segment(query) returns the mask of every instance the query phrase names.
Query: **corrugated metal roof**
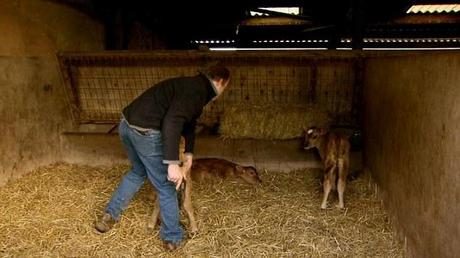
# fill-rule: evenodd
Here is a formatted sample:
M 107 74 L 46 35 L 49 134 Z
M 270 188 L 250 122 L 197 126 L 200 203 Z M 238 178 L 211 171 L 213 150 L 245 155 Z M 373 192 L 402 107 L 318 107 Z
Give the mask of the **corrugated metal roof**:
M 300 14 L 300 8 L 298 7 L 260 7 L 259 9 L 278 12 L 287 14 L 298 15 Z M 251 16 L 269 16 L 269 14 L 267 14 L 259 12 L 252 11 L 250 12 Z
M 440 4 L 438 5 L 414 5 L 407 10 L 407 13 L 453 13 L 460 12 L 460 4 Z

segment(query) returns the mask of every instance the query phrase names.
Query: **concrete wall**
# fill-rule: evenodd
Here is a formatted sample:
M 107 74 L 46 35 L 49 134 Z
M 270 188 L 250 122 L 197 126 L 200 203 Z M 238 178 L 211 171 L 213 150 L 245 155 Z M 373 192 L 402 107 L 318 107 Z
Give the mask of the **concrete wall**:
M 98 166 L 101 165 L 107 165 L 112 166 L 115 164 L 127 164 L 129 163 L 126 152 L 122 144 L 117 132 L 111 133 L 80 133 L 68 132 L 61 135 L 62 157 L 62 161 L 68 163 L 90 165 Z
M 0 126 L 1 137 L 0 146 L 0 185 L 29 171 L 35 167 L 60 160 L 60 133 L 65 127 L 69 127 L 71 122 L 64 89 L 61 83 L 61 77 L 56 57 L 57 51 L 80 51 L 99 50 L 103 49 L 104 35 L 103 26 L 81 13 L 62 5 L 43 0 L 0 0 L 0 115 L 1 119 Z
M 400 56 L 370 58 L 366 65 L 364 84 L 364 129 L 365 163 L 377 181 L 385 202 L 400 230 L 401 236 L 406 237 L 408 257 L 456 257 L 460 251 L 458 243 L 460 237 L 460 161 L 460 52 L 427 53 Z

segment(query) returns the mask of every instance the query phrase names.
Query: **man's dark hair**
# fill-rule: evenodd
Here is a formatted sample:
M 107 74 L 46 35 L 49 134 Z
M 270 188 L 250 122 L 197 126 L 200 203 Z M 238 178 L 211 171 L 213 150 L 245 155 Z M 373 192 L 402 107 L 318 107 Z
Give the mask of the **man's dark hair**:
M 203 73 L 212 79 L 222 79 L 225 81 L 227 81 L 229 79 L 230 75 L 230 71 L 226 67 L 219 63 L 213 63 L 209 65 L 204 68 Z

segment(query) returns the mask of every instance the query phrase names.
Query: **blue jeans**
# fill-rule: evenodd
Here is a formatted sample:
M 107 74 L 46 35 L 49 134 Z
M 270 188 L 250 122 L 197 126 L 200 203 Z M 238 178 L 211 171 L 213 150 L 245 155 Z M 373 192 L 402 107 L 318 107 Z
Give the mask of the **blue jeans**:
M 124 176 L 119 186 L 114 192 L 106 210 L 115 220 L 119 220 L 122 211 L 126 208 L 133 197 L 138 191 L 143 184 L 146 177 L 148 178 L 156 190 L 159 199 L 161 220 L 160 239 L 179 244 L 183 236 L 183 231 L 179 223 L 179 208 L 177 196 L 174 183 L 167 180 L 167 164 L 162 164 L 163 156 L 161 132 L 156 130 L 149 131 L 144 135 L 129 126 L 124 119 L 119 124 L 119 133 L 123 144 L 128 153 L 128 157 L 132 166 L 131 170 Z

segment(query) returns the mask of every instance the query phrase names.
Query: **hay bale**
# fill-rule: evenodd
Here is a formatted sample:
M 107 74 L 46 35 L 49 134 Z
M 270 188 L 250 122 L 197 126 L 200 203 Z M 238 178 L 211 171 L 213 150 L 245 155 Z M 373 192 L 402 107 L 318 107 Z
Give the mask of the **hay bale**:
M 238 107 L 234 106 L 227 109 L 223 115 L 221 123 L 220 133 L 225 138 L 243 138 L 266 139 L 292 139 L 302 136 L 303 128 L 311 126 L 328 126 L 331 122 L 331 117 L 327 112 L 316 106 L 301 107 L 291 106 L 264 106 Z

